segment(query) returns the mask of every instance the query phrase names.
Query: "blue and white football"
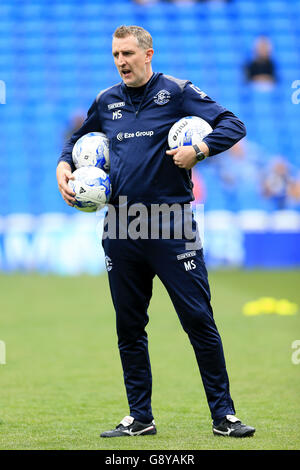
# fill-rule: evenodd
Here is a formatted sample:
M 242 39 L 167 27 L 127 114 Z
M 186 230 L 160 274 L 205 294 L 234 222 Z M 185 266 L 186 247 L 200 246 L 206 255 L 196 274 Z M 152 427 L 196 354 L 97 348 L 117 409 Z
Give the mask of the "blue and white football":
M 73 148 L 72 155 L 74 164 L 77 169 L 83 167 L 92 166 L 97 167 L 107 172 L 109 171 L 109 140 L 106 135 L 100 132 L 91 132 L 78 139 Z
M 174 124 L 171 128 L 168 135 L 168 144 L 171 150 L 172 149 L 182 146 L 193 145 L 198 143 L 202 141 L 204 137 L 211 133 L 213 130 L 209 123 L 201 118 L 196 116 L 188 116 L 181 119 Z
M 74 207 L 79 210 L 86 212 L 94 212 L 103 208 L 108 203 L 111 193 L 111 184 L 109 175 L 99 168 L 90 166 L 91 167 L 83 167 L 76 170 L 71 174 L 76 178 L 73 180 L 69 180 L 68 184 L 74 193 L 76 201 Z

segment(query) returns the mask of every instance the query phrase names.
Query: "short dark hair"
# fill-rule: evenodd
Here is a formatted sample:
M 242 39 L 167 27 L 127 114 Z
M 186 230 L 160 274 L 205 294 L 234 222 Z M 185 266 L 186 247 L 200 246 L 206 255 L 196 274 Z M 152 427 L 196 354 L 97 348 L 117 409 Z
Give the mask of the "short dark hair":
M 153 48 L 153 42 L 152 37 L 148 31 L 143 28 L 142 27 L 133 25 L 129 26 L 122 25 L 117 28 L 113 34 L 113 38 L 123 38 L 131 35 L 135 37 L 137 40 L 139 47 L 146 49 Z

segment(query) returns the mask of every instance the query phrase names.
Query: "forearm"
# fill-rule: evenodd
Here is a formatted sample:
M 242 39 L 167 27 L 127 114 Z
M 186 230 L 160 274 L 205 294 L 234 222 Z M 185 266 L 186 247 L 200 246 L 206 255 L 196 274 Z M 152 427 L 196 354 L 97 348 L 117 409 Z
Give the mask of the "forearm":
M 186 116 L 199 116 L 210 124 L 214 131 L 203 139 L 203 142 L 208 145 L 209 153 L 209 157 L 225 151 L 230 148 L 242 138 L 246 135 L 246 130 L 244 124 L 231 112 L 216 102 L 192 85 L 188 84 L 184 89 L 183 100 L 183 111 Z M 206 154 L 205 149 L 201 148 L 202 151 Z
M 58 163 L 63 162 L 67 162 L 70 166 L 73 172 L 76 169 L 73 162 L 72 155 L 73 148 L 76 142 L 84 135 L 90 132 L 95 132 L 100 131 L 101 126 L 99 119 L 97 105 L 97 101 L 95 100 L 92 105 L 88 111 L 87 116 L 83 124 L 71 137 L 65 144 L 61 154 L 58 160 Z
M 229 149 L 246 135 L 246 129 L 244 125 L 235 115 L 228 111 L 228 112 L 224 114 L 216 125 L 213 132 L 203 139 L 203 143 L 207 144 L 209 151 L 210 156 L 216 155 Z
M 58 165 L 60 165 L 65 164 L 70 171 L 74 171 L 76 169 L 75 168 L 72 157 L 72 151 L 76 140 L 74 138 L 74 142 L 73 144 L 73 140 L 71 137 L 66 143 L 60 156 L 58 160 Z

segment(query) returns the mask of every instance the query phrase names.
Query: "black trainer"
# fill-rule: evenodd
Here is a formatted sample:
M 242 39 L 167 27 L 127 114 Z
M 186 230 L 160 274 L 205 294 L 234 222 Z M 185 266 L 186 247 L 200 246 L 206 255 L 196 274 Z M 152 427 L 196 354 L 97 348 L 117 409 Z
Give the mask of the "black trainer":
M 106 431 L 100 434 L 100 437 L 114 437 L 129 436 L 152 435 L 156 434 L 157 432 L 154 420 L 148 424 L 140 422 L 130 416 L 126 416 L 120 423 L 116 428 L 112 430 Z
M 255 432 L 255 428 L 246 425 L 241 422 L 236 416 L 232 415 L 227 415 L 217 426 L 213 424 L 213 433 L 216 435 L 220 435 L 240 438 L 243 437 L 248 437 L 252 436 Z

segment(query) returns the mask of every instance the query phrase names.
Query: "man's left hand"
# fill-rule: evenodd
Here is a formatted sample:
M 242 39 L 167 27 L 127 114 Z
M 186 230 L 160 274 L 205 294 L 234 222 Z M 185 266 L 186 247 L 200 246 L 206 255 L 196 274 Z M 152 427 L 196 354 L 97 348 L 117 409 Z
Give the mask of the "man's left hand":
M 195 155 L 196 155 L 195 149 L 191 146 L 180 146 L 178 148 L 166 151 L 166 154 L 173 156 L 174 164 L 180 168 L 185 168 L 183 169 L 189 170 L 197 164 L 198 162 Z M 208 156 L 209 152 L 208 146 L 203 142 L 197 145 L 205 155 Z

